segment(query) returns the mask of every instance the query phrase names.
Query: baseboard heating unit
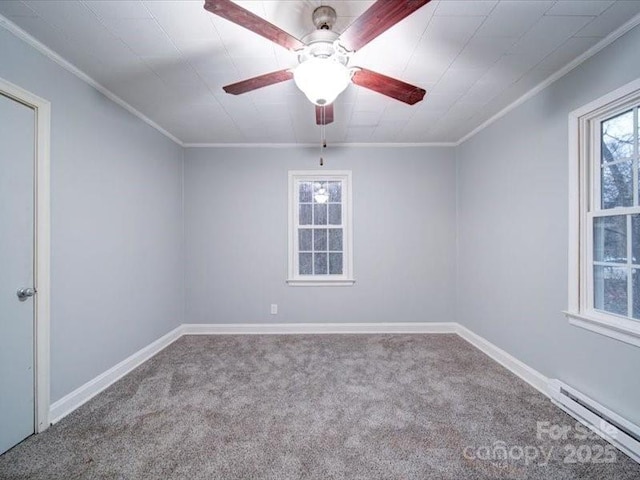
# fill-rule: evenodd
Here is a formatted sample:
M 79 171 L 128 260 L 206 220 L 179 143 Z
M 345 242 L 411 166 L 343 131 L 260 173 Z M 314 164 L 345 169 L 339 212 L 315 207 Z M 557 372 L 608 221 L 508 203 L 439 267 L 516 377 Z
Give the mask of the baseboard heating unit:
M 549 380 L 549 392 L 553 402 L 570 415 L 634 460 L 640 464 L 640 427 L 623 418 L 577 390 L 556 379 Z

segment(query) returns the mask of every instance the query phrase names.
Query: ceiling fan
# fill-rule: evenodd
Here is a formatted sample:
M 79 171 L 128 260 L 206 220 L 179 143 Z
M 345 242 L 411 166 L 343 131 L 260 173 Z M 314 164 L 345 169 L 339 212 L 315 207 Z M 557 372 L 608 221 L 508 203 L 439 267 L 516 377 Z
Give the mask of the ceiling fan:
M 222 87 L 226 93 L 237 95 L 293 79 L 298 87 L 316 107 L 316 123 L 324 126 L 334 120 L 333 101 L 351 83 L 374 91 L 411 105 L 421 101 L 426 93 L 424 89 L 364 68 L 347 66 L 351 55 L 388 29 L 429 2 L 431 0 L 378 0 L 358 18 L 341 35 L 332 30 L 337 17 L 335 10 L 329 6 L 320 6 L 314 10 L 312 17 L 316 30 L 300 40 L 230 0 L 206 0 L 204 8 L 210 12 L 254 32 L 283 47 L 298 53 L 299 65 L 294 69 L 282 69 Z

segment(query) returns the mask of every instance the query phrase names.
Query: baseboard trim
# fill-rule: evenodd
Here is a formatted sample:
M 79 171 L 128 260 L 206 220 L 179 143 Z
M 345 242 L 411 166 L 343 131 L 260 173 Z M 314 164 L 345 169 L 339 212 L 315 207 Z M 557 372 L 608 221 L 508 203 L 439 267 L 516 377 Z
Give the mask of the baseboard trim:
M 183 327 L 179 326 L 165 335 L 140 350 L 70 393 L 50 405 L 49 418 L 52 425 L 56 423 L 124 376 L 168 346 L 182 336 Z
M 183 335 L 209 335 L 232 334 L 371 334 L 400 333 L 456 333 L 456 322 L 448 322 L 430 323 L 426 322 L 408 322 L 404 323 L 321 323 L 271 324 L 183 324 Z
M 536 389 L 550 399 L 549 386 L 549 379 L 539 372 L 498 347 L 487 340 L 458 323 L 456 333 L 461 337 L 500 364 Z

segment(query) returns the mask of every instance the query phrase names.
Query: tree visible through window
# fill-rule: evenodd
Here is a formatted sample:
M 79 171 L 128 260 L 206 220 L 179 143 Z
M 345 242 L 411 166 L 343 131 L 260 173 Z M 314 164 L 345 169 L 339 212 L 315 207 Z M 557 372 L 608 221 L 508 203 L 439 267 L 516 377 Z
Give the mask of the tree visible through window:
M 598 140 L 600 153 L 598 161 L 599 176 L 594 175 L 592 210 L 593 222 L 593 308 L 605 312 L 632 318 L 640 319 L 640 226 L 638 162 L 638 105 L 598 120 L 592 124 L 600 136 Z

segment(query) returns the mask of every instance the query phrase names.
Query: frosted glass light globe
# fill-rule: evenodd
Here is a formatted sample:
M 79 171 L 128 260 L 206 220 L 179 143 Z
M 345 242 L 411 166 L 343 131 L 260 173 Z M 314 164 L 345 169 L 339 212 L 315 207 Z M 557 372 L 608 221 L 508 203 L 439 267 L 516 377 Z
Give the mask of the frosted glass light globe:
M 344 91 L 351 81 L 351 71 L 343 64 L 328 58 L 312 58 L 300 64 L 294 71 L 294 80 L 299 89 L 303 92 L 312 103 L 319 106 L 328 105 L 332 103 L 342 91 Z

